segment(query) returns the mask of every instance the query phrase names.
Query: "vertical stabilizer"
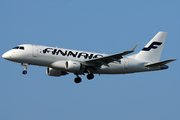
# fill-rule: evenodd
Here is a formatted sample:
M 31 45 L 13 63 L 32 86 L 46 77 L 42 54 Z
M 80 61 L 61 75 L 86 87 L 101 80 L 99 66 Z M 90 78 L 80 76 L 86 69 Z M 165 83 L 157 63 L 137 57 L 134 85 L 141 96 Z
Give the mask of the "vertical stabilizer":
M 160 32 L 162 31 L 158 32 L 144 48 L 137 54 L 136 58 L 139 59 L 150 61 L 154 61 L 155 62 L 160 60 L 161 55 L 165 41 L 167 33 L 168 32 Z

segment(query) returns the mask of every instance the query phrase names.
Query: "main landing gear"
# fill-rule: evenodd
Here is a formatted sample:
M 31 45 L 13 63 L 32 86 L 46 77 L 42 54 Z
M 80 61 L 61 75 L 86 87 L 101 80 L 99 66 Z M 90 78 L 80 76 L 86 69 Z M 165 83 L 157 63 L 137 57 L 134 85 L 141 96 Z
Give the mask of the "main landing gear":
M 78 76 L 80 74 L 74 74 L 77 76 L 74 80 L 75 83 L 79 83 L 83 80 Z M 90 80 L 94 78 L 94 75 L 91 73 L 87 75 L 87 79 Z
M 87 75 L 87 79 L 90 80 L 94 78 L 94 75 L 91 73 Z
M 79 77 L 76 77 L 74 80 L 75 83 L 79 83 L 83 80 Z
M 28 64 L 24 63 L 20 64 L 23 66 L 24 66 L 24 71 L 21 72 L 25 75 L 26 73 L 27 75 L 27 68 Z

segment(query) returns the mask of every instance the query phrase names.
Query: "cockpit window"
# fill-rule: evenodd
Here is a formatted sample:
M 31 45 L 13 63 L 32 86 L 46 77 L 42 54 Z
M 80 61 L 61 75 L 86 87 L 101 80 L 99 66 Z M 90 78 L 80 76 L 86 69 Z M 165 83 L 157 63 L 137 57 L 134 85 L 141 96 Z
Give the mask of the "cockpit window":
M 18 48 L 24 50 L 24 47 L 21 46 Z
M 22 46 L 18 46 L 13 48 L 14 49 L 19 49 L 24 50 L 24 47 Z
M 12 49 L 18 49 L 20 47 L 15 47 Z

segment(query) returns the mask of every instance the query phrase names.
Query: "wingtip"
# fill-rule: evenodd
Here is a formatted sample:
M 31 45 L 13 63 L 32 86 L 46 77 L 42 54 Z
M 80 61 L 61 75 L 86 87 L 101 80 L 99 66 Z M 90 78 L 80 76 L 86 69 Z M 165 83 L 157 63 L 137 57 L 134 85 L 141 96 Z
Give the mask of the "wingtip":
M 135 50 L 139 44 L 138 42 L 132 50 L 132 51 L 136 51 Z
M 172 61 L 176 61 L 178 59 L 171 59 Z

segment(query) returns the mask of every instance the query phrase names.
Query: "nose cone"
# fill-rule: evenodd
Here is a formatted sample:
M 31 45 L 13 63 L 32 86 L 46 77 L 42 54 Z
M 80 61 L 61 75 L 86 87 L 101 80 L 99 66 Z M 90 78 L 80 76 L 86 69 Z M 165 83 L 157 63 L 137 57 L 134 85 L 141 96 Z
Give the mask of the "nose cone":
M 2 56 L 5 60 L 6 59 L 10 58 L 10 56 L 9 52 L 4 53 Z

